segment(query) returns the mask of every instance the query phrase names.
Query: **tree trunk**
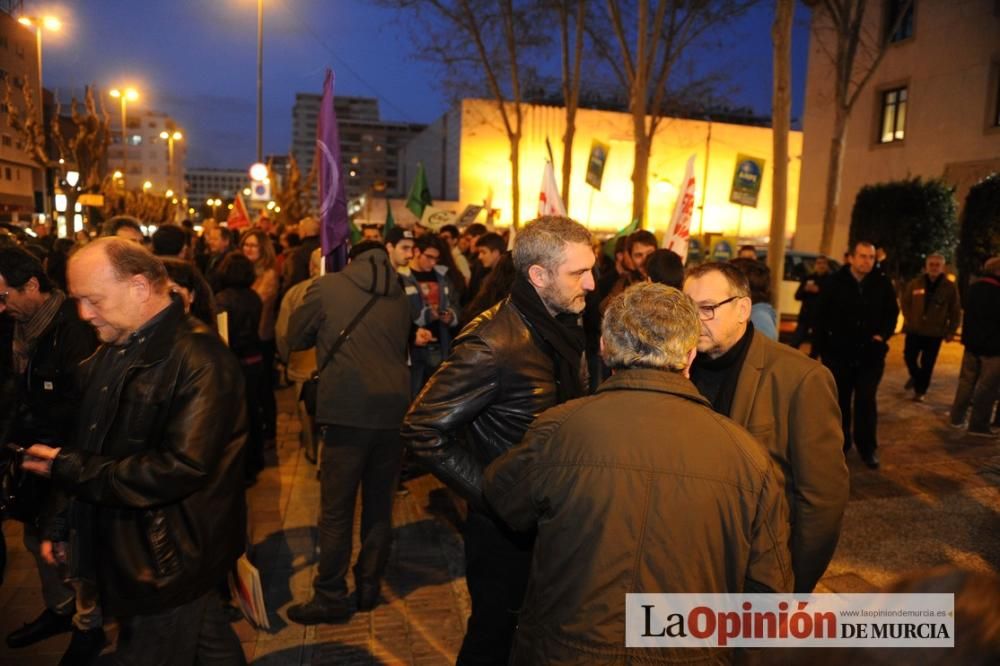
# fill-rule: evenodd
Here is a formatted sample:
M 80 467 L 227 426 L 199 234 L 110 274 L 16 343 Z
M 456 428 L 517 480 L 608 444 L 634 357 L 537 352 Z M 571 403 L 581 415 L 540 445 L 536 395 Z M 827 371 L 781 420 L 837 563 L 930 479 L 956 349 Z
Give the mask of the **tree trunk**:
M 567 123 L 563 138 L 562 175 L 562 183 L 561 196 L 568 215 L 570 203 L 570 191 L 572 167 L 572 151 L 575 132 L 575 112 L 571 113 L 567 111 Z
M 791 48 L 792 26 L 795 0 L 776 0 L 776 11 L 772 31 L 773 53 L 773 130 L 773 155 L 772 210 L 768 259 L 771 275 L 771 302 L 780 319 L 781 305 L 781 287 L 784 271 L 785 237 L 787 216 L 788 154 L 788 144 L 791 110 Z
M 826 195 L 820 245 L 820 253 L 831 257 L 833 239 L 838 212 L 840 191 L 842 182 L 842 168 L 849 116 L 848 111 L 838 104 L 835 110 L 834 126 L 831 137 L 829 163 L 826 187 Z
M 637 122 L 637 127 L 634 156 L 634 165 L 632 177 L 633 185 L 633 196 L 632 219 L 624 222 L 627 224 L 633 220 L 639 220 L 639 228 L 645 228 L 645 211 L 648 194 L 648 169 L 651 141 L 645 130 L 645 124 L 642 120 L 642 127 Z
M 520 199 L 519 182 L 519 144 L 521 136 L 520 132 L 508 133 L 511 150 L 510 154 L 511 170 L 512 224 L 512 228 L 516 230 L 520 228 L 520 222 L 519 203 Z

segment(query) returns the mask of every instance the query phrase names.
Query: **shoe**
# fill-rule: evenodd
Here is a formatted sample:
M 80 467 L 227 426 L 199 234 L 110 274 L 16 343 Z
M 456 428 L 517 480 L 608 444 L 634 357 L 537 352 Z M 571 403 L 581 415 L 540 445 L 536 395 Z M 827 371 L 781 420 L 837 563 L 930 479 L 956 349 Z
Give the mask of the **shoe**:
M 967 423 L 963 422 L 957 423 L 951 422 L 949 419 L 949 427 L 954 428 L 952 429 L 960 430 L 965 429 Z
M 73 629 L 71 640 L 67 649 L 59 663 L 59 666 L 86 666 L 93 663 L 102 651 L 106 644 L 105 632 L 99 627 L 94 629 L 86 630 Z
M 927 394 L 921 393 L 915 393 L 913 400 L 915 402 L 924 402 L 925 400 L 925 395 Z
M 409 495 L 410 493 L 409 489 L 401 481 L 397 487 L 395 493 L 397 497 L 404 497 Z
M 352 612 L 346 603 L 336 603 L 326 604 L 314 598 L 308 602 L 291 606 L 287 610 L 288 619 L 299 624 L 307 625 L 343 623 L 351 617 Z
M 45 609 L 37 619 L 24 624 L 22 628 L 14 631 L 7 635 L 6 642 L 9 648 L 22 648 L 46 639 L 52 636 L 67 632 L 73 628 L 72 621 L 72 614 L 66 615 L 60 615 L 49 609 Z
M 998 437 L 998 434 L 989 430 L 987 431 L 970 430 L 966 431 L 968 435 L 971 436 L 983 438 L 990 438 L 994 439 Z
M 879 469 L 880 465 L 880 461 L 877 454 L 873 452 L 870 456 L 862 456 L 862 459 L 866 465 L 868 467 L 873 470 Z
M 914 381 L 912 377 L 907 380 L 907 381 L 904 386 L 904 389 L 907 390 L 912 389 L 914 385 Z

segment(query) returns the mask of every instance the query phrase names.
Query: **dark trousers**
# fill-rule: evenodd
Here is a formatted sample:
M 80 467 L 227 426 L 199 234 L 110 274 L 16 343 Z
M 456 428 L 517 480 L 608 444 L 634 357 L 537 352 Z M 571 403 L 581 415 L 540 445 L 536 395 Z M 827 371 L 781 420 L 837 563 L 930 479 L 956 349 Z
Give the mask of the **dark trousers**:
M 440 346 L 426 347 L 415 347 L 411 348 L 410 360 L 411 382 L 411 397 L 415 398 L 426 383 L 435 372 L 443 361 L 442 350 Z
M 904 358 L 916 393 L 922 395 L 927 392 L 943 338 L 908 333 L 905 335 Z
M 245 475 L 249 478 L 255 478 L 265 465 L 264 454 L 264 437 L 263 408 L 261 402 L 262 391 L 261 386 L 264 381 L 265 369 L 264 363 L 258 361 L 251 363 L 246 363 L 241 360 L 241 366 L 245 382 L 245 400 L 247 411 L 247 424 L 248 432 L 244 458 L 245 468 Z
M 270 340 L 261 340 L 261 348 L 264 359 L 261 380 L 258 388 L 259 402 L 262 412 L 264 439 L 274 439 L 276 435 L 277 407 L 275 393 L 275 367 L 276 345 L 275 339 Z
M 356 496 L 360 484 L 362 494 L 361 547 L 354 573 L 357 584 L 378 587 L 390 554 L 392 538 L 392 503 L 397 485 L 403 449 L 398 430 L 366 429 L 343 426 L 326 426 L 323 433 L 324 445 L 321 466 L 321 515 L 319 523 L 320 556 L 317 579 L 314 584 L 316 597 L 325 603 L 338 604 L 346 600 L 347 592 L 346 578 L 352 553 L 352 536 Z
M 513 641 L 519 611 L 523 603 L 529 576 L 534 535 L 514 532 L 480 512 L 470 508 L 464 531 L 466 566 L 466 579 L 471 601 L 471 611 L 466 633 L 457 661 L 458 665 L 494 664 L 498 666 L 507 664 Z
M 1000 356 L 982 356 L 973 354 L 966 350 L 963 355 L 958 385 L 950 416 L 953 424 L 958 425 L 964 423 L 967 413 L 969 416 L 968 429 L 974 432 L 986 433 L 990 431 L 990 423 L 994 407 L 1000 397 Z
M 209 666 L 232 666 L 246 664 L 241 644 L 226 618 L 218 594 L 214 590 L 196 600 L 161 613 L 123 618 L 119 618 L 120 627 L 117 648 L 110 657 L 113 664 L 120 666 Z
M 877 446 L 877 390 L 884 371 L 885 363 L 884 358 L 860 361 L 852 359 L 822 359 L 833 375 L 837 386 L 839 404 L 842 414 L 842 423 L 844 434 L 844 451 L 850 450 L 853 441 L 862 457 L 868 457 L 875 453 Z

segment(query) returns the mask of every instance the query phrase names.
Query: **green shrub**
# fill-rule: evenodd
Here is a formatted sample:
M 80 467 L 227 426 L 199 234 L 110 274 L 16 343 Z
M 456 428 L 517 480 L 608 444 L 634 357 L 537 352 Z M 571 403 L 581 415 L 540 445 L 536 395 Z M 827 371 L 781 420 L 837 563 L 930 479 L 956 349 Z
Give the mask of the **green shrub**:
M 851 247 L 857 240 L 869 240 L 885 250 L 887 257 L 883 268 L 889 276 L 897 280 L 905 280 L 920 274 L 924 268 L 926 255 L 939 251 L 949 260 L 957 243 L 956 208 L 952 187 L 937 179 L 924 181 L 918 178 L 866 186 L 859 191 L 852 212 L 850 231 Z
M 971 277 L 980 271 L 985 260 L 993 256 L 1000 255 L 1000 174 L 994 173 L 972 187 L 966 198 L 961 220 L 960 241 L 957 253 L 957 264 L 963 285 L 967 284 Z

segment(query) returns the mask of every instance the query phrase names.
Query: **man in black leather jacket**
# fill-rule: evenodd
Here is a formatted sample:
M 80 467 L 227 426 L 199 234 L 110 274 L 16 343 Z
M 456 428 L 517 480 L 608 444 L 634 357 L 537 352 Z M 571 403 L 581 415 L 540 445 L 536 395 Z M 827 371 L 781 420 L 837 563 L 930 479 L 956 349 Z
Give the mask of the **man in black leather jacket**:
M 50 478 L 69 493 L 70 577 L 97 582 L 103 609 L 120 620 L 116 661 L 125 664 L 192 664 L 212 655 L 220 663 L 245 663 L 240 643 L 225 618 L 216 590 L 244 549 L 246 517 L 242 458 L 246 435 L 244 387 L 238 363 L 219 338 L 201 322 L 185 314 L 181 301 L 170 297 L 164 265 L 139 244 L 108 237 L 88 244 L 71 258 L 68 273 L 71 292 L 77 301 L 81 317 L 95 328 L 102 344 L 85 365 L 76 447 L 68 450 L 37 444 L 28 449 L 24 468 Z
M 38 442 L 64 447 L 73 445 L 73 426 L 79 405 L 78 366 L 98 345 L 93 329 L 78 317 L 75 304 L 51 284 L 39 260 L 19 247 L 0 248 L 0 297 L 15 325 L 10 346 L 13 377 L 11 396 L 3 398 L 4 407 L 0 412 L 0 444 L 11 442 L 23 447 Z M 73 663 L 87 663 L 99 654 L 105 642 L 100 611 L 92 590 L 81 591 L 80 600 L 73 587 L 64 582 L 57 568 L 47 562 L 54 536 L 40 530 L 39 515 L 52 499 L 48 481 L 31 477 L 18 504 L 23 510 L 14 516 L 24 522 L 24 546 L 36 559 L 45 607 L 40 616 L 6 636 L 8 646 L 19 649 L 63 632 L 73 630 L 72 640 L 64 660 Z
M 458 660 L 458 664 L 506 663 L 528 578 L 534 534 L 514 533 L 484 507 L 482 496 L 483 469 L 493 460 L 518 443 L 536 416 L 552 406 L 583 395 L 587 386 L 584 335 L 580 320 L 587 293 L 595 288 L 592 270 L 595 260 L 589 232 L 581 225 L 565 217 L 543 217 L 529 223 L 517 235 L 512 257 L 518 274 L 509 297 L 471 322 L 454 342 L 452 353 L 425 386 L 409 410 L 402 429 L 403 439 L 420 462 L 469 501 L 470 509 L 464 530 L 467 582 L 473 607 Z

